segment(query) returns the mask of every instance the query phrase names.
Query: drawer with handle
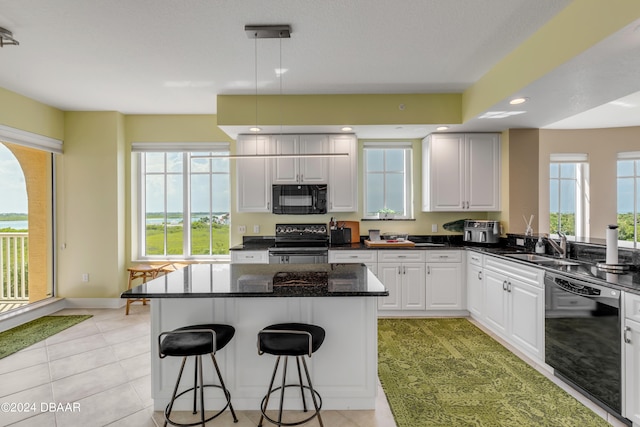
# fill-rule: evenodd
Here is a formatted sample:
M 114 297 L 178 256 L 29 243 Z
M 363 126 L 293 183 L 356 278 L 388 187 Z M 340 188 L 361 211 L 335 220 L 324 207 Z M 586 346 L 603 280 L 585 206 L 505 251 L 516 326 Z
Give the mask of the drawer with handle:
M 428 250 L 430 251 L 426 251 L 426 261 L 430 263 L 437 262 L 451 262 L 460 263 L 462 260 L 462 251 L 456 250 L 437 251 L 433 250 Z
M 258 250 L 255 251 L 251 250 L 235 250 L 231 252 L 231 263 L 242 264 L 268 264 L 269 260 L 268 251 L 266 250 L 262 251 Z
M 375 263 L 378 259 L 377 255 L 377 251 L 373 250 L 329 250 L 329 256 L 328 254 L 329 263 Z

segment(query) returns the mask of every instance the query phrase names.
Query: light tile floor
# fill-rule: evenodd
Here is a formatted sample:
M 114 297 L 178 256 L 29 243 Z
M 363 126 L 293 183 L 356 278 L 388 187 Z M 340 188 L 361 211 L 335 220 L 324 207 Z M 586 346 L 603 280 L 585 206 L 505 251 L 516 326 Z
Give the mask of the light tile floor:
M 0 360 L 0 403 L 14 404 L 15 412 L 0 411 L 0 426 L 81 427 L 115 426 L 122 427 L 154 427 L 163 425 L 163 413 L 153 411 L 151 395 L 150 373 L 149 306 L 133 305 L 128 317 L 124 315 L 124 309 L 66 309 L 54 314 L 93 314 L 92 318 L 12 355 Z M 383 392 L 379 387 L 379 395 L 375 411 L 321 411 L 325 427 L 396 427 Z M 206 424 L 212 427 L 234 427 L 257 426 L 259 411 L 237 411 L 239 423 L 233 423 L 229 412 Z M 49 411 L 49 404 L 71 403 L 70 411 Z M 314 426 L 319 425 L 315 420 L 305 425 Z

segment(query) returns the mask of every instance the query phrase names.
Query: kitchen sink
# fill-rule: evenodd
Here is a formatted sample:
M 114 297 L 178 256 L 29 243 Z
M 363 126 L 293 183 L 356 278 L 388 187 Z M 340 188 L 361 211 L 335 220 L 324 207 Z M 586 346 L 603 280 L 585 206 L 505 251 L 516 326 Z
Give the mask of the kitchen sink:
M 536 264 L 546 266 L 577 266 L 581 264 L 569 260 L 554 258 L 552 257 L 533 254 L 527 254 L 519 253 L 517 254 L 506 254 L 507 257 L 513 258 L 521 260 L 530 262 Z

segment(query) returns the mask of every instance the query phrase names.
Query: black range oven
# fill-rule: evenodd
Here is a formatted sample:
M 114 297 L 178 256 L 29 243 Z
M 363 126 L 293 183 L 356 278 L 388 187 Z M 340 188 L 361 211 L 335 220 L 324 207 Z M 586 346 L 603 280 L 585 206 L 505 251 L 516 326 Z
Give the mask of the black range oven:
M 303 264 L 328 263 L 328 246 L 329 238 L 327 224 L 276 224 L 275 245 L 269 249 L 269 263 L 292 264 Z
M 545 308 L 545 362 L 554 368 L 554 373 L 610 412 L 621 418 L 622 393 L 621 378 L 621 338 L 620 291 L 590 282 L 551 272 L 545 272 L 546 303 Z

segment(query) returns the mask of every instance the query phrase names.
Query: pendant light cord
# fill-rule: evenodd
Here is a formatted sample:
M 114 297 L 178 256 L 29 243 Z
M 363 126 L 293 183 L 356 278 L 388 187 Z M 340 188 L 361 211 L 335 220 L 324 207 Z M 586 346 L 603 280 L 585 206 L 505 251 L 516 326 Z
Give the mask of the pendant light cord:
M 255 128 L 256 146 L 257 148 L 258 134 L 257 130 L 258 128 L 258 54 L 257 49 L 258 51 L 257 43 L 258 35 L 256 32 L 254 40 L 254 63 L 255 71 L 254 69 L 255 81 Z
M 279 35 L 279 90 L 280 94 L 279 98 L 280 110 L 280 133 L 282 136 L 283 130 L 283 111 L 282 88 L 282 76 L 283 72 L 282 63 L 282 32 L 280 32 Z

